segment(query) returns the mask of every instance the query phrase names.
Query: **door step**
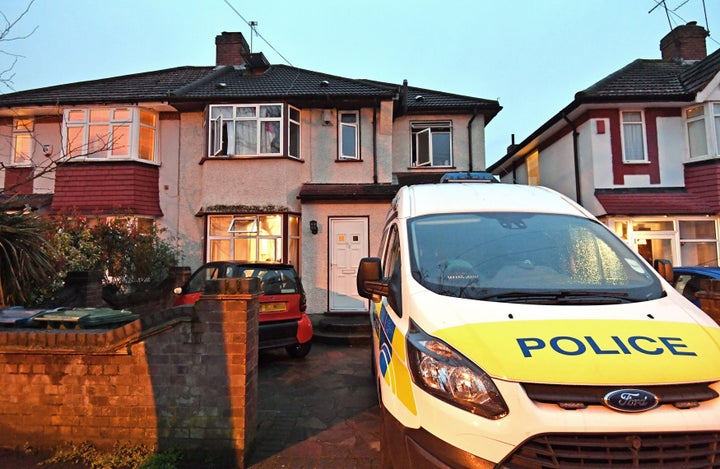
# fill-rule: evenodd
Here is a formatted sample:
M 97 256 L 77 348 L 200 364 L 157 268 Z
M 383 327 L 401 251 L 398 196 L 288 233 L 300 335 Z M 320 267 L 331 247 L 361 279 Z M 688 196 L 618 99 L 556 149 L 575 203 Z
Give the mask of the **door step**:
M 367 313 L 355 315 L 342 315 L 308 314 L 313 324 L 313 341 L 329 344 L 340 345 L 366 345 L 371 343 L 372 332 L 369 315 Z

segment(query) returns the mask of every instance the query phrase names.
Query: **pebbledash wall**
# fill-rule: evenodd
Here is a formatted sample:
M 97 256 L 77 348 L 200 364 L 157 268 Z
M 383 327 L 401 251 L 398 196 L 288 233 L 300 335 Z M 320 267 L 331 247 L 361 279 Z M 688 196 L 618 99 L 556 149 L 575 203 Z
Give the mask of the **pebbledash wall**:
M 212 282 L 197 304 L 143 314 L 140 319 L 112 330 L 0 329 L 0 446 L 50 448 L 60 443 L 89 441 L 99 447 L 110 447 L 118 443 L 154 445 L 160 450 L 176 449 L 210 451 L 215 460 L 224 459 L 233 467 L 243 467 L 255 435 L 257 406 L 258 279 L 231 279 Z

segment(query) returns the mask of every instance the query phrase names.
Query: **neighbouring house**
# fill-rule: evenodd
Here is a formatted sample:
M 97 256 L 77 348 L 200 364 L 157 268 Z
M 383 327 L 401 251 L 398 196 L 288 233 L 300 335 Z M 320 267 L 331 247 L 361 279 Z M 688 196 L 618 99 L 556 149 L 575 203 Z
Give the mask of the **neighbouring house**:
M 437 180 L 446 171 L 485 170 L 485 127 L 501 109 L 499 102 L 398 84 L 335 76 L 280 64 L 270 64 L 262 53 L 251 52 L 242 33 L 224 32 L 216 37 L 216 66 L 187 66 L 0 95 L 0 182 L 4 198 L 14 194 L 16 203 L 52 214 L 66 211 L 99 218 L 124 217 L 134 223 L 155 223 L 176 241 L 184 263 L 194 268 L 206 261 L 235 259 L 290 262 L 299 269 L 307 292 L 309 313 L 350 313 L 368 310 L 366 301 L 356 293 L 355 276 L 359 258 L 376 253 L 387 208 L 400 185 Z
M 638 59 L 575 95 L 575 99 L 520 143 L 511 145 L 506 155 L 487 169 L 506 182 L 548 186 L 576 200 L 605 223 L 649 261 L 668 259 L 676 265 L 718 265 L 718 222 L 720 214 L 720 49 L 708 56 L 706 46 L 707 30 L 693 22 L 674 29 L 660 41 L 661 59 Z

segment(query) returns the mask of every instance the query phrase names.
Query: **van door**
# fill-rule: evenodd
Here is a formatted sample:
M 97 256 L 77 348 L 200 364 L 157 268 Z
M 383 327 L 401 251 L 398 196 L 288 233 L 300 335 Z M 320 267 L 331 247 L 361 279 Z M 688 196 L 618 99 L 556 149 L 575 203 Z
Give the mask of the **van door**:
M 357 292 L 356 282 L 357 268 L 361 259 L 368 255 L 368 219 L 364 217 L 340 217 L 329 219 L 330 252 L 329 293 L 329 312 L 368 312 L 368 301 L 359 296 Z

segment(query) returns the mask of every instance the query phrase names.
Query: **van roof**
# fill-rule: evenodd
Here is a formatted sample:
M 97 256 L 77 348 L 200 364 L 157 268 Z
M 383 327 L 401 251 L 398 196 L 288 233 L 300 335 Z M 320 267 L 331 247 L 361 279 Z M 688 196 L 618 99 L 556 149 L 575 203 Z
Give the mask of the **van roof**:
M 399 190 L 393 202 L 398 217 L 405 218 L 438 213 L 485 212 L 514 212 L 559 213 L 594 218 L 590 213 L 567 197 L 553 190 L 543 187 L 514 184 L 496 183 L 471 183 L 435 184 L 425 184 L 406 186 Z

